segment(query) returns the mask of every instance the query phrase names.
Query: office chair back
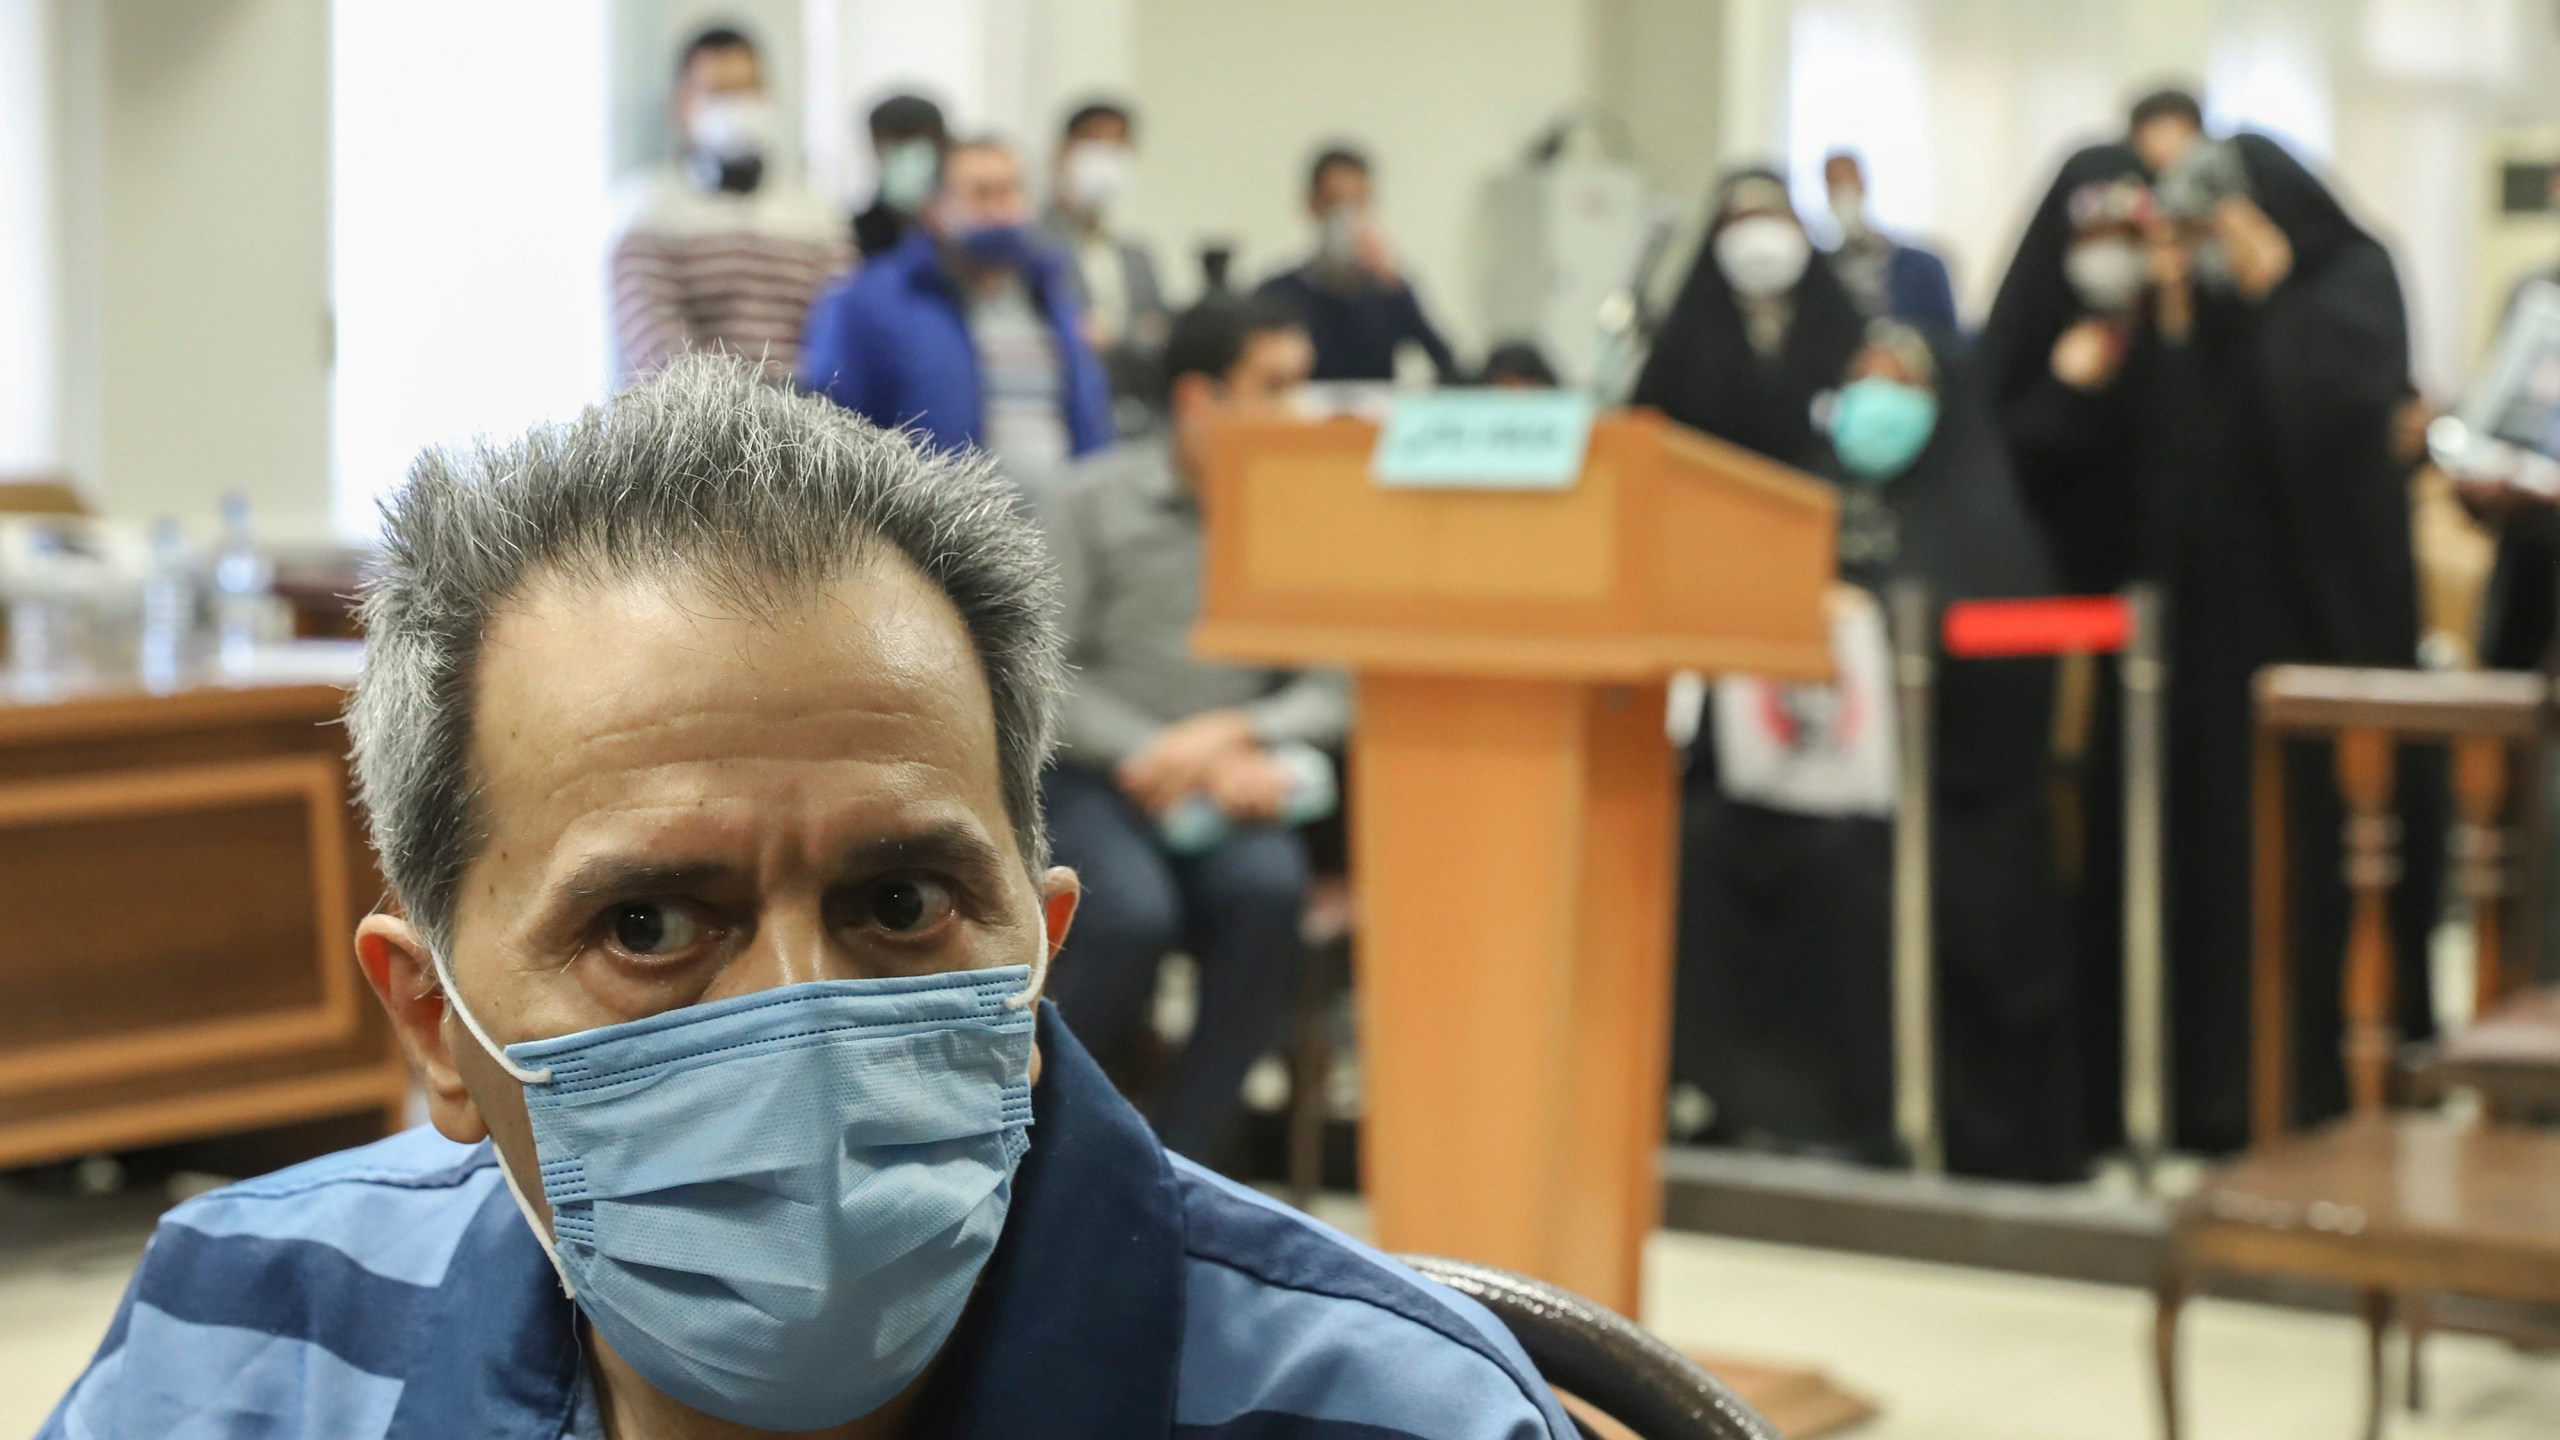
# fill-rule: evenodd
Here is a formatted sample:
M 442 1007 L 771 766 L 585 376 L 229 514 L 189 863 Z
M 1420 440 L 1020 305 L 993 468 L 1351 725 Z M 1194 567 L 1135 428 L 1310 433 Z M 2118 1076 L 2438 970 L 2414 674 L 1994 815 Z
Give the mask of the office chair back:
M 1646 1440 L 1780 1440 L 1779 1433 L 1721 1382 L 1683 1354 L 1616 1313 L 1568 1291 L 1489 1265 L 1409 1254 L 1400 1258 L 1424 1275 L 1479 1302 L 1505 1324 L 1548 1383 L 1579 1398 Z

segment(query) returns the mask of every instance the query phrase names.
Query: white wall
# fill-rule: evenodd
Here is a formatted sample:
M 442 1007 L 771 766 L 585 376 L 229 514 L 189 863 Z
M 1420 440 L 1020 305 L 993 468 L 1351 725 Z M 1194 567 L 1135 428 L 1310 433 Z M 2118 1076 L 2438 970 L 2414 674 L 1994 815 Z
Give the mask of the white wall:
M 1345 136 L 1365 145 L 1377 162 L 1382 218 L 1428 304 L 1464 350 L 1484 343 L 1471 304 L 1481 287 L 1479 207 L 1486 178 L 1511 165 L 1534 134 L 1580 98 L 1588 75 L 1589 31 L 1583 0 L 1301 0 L 1284 6 L 1255 0 L 1136 0 L 1135 92 L 1142 110 L 1144 177 L 1131 218 L 1157 238 L 1167 272 L 1185 294 L 1196 284 L 1199 242 L 1216 237 L 1238 244 L 1237 278 L 1247 285 L 1302 258 L 1311 243 L 1303 208 L 1306 163 L 1323 140 Z
M 1588 92 L 1593 109 L 1622 123 L 1639 171 L 1652 192 L 1695 206 L 1708 192 L 1723 161 L 1726 104 L 1733 88 L 1723 77 L 1731 17 L 1745 8 L 1728 0 L 1591 0 L 1589 7 L 1590 46 Z
M 0 475 L 49 470 L 59 462 L 58 335 L 59 278 L 55 253 L 57 202 L 51 87 L 51 17 L 47 0 L 0 0 Z
M 163 513 L 206 525 L 222 491 L 245 491 L 271 535 L 312 540 L 328 534 L 329 204 L 329 51 L 326 0 L 120 0 L 109 6 L 58 0 L 65 223 L 65 446 L 75 478 L 91 486 L 111 512 L 143 520 Z

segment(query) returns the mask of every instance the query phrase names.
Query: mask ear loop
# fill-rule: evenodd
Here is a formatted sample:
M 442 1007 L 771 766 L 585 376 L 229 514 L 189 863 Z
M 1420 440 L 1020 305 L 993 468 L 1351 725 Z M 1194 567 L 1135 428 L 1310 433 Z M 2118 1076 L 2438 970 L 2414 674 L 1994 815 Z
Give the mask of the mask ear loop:
M 462 999 L 445 956 L 436 955 L 435 968 L 447 1005 L 462 1019 L 466 1027 L 485 1052 L 511 1077 L 524 1084 L 549 1084 L 552 1075 L 550 1069 L 530 1070 L 511 1061 L 483 1028 Z M 558 1253 L 554 1239 L 503 1156 L 496 1156 L 496 1166 L 502 1181 L 556 1274 L 566 1297 L 574 1301 L 578 1292 Z
M 512 1078 L 523 1084 L 549 1084 L 553 1078 L 550 1068 L 529 1069 L 514 1062 L 486 1031 L 462 999 L 446 958 L 438 955 L 435 962 L 437 975 L 447 1004 L 462 1020 L 466 1027 L 488 1055 Z
M 1030 1008 L 1040 999 L 1051 964 L 1051 953 L 1044 906 L 1039 913 L 1039 942 L 1031 968 L 1031 976 L 1024 988 L 1006 999 L 1005 1004 L 1008 1009 L 1019 1010 Z

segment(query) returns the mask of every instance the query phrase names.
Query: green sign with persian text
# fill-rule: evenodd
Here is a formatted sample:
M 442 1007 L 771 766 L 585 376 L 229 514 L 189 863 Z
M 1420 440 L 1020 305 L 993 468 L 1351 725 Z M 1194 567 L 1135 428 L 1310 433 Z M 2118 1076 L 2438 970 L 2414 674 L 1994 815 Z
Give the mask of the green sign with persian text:
M 1522 490 L 1564 490 L 1573 487 L 1583 468 L 1595 407 L 1590 398 L 1570 391 L 1485 388 L 1443 390 L 1399 398 L 1381 432 L 1370 464 L 1374 481 L 1389 488 Z

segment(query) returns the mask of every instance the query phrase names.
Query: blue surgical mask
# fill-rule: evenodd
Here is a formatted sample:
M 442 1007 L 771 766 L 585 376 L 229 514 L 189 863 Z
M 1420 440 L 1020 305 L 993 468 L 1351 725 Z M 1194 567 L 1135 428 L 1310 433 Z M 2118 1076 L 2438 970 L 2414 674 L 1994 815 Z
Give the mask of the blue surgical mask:
M 958 248 L 972 260 L 980 264 L 1019 268 L 1028 261 L 1031 242 L 1027 227 L 1017 223 L 975 224 L 961 230 L 954 239 Z
M 955 1326 L 1006 1220 L 1015 1168 L 1028 1146 L 1035 997 L 1045 974 L 1045 938 L 1037 966 L 790 985 L 545 1040 L 496 1047 L 445 980 L 464 1023 L 524 1090 L 553 1227 L 548 1235 L 510 1172 L 499 1168 L 577 1305 L 623 1358 L 666 1395 L 706 1414 L 751 1427 L 795 1432 L 839 1425 L 878 1409 L 920 1375 Z
M 1938 416 L 1938 400 L 1933 390 L 1871 376 L 1852 382 L 1839 391 L 1831 413 L 1830 435 L 1835 453 L 1854 476 L 1871 483 L 1887 482 L 1909 469 L 1930 441 Z

